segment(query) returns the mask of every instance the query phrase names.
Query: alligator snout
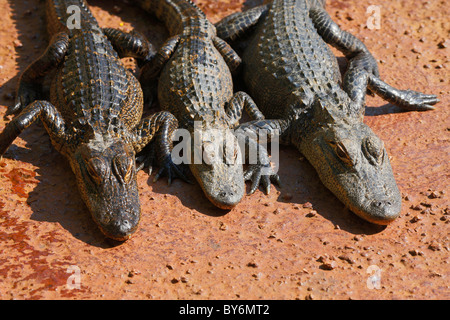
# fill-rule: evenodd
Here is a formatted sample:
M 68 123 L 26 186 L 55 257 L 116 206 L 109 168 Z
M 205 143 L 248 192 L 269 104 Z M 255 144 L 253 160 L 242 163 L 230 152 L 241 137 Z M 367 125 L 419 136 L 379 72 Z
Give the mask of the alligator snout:
M 116 240 L 123 241 L 123 240 L 127 240 L 134 232 L 137 227 L 136 223 L 133 225 L 130 221 L 125 219 L 126 220 L 121 220 L 115 221 L 107 231 L 109 236 L 110 237 Z
M 100 228 L 103 234 L 112 239 L 119 241 L 124 241 L 130 238 L 132 234 L 136 231 L 139 221 L 138 214 L 136 219 L 132 219 L 131 215 L 122 214 L 117 216 L 113 219 L 108 221 L 96 221 Z M 126 219 L 129 217 L 130 219 Z
M 215 205 L 222 209 L 231 209 L 237 205 L 241 200 L 242 198 L 242 194 L 238 192 L 234 191 L 230 188 L 226 187 L 217 194 L 217 197 L 215 197 Z
M 379 200 L 375 200 L 371 202 L 367 210 L 368 216 L 368 220 L 374 223 L 382 225 L 388 224 L 394 220 L 399 216 L 401 208 L 401 198 L 397 199 L 391 199 Z

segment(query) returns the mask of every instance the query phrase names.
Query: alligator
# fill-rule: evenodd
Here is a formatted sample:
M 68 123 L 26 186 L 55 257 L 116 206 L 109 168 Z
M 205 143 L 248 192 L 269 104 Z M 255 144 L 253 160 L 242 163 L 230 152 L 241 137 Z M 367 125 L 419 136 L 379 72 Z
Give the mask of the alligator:
M 341 29 L 331 18 L 325 10 L 325 1 L 313 0 L 275 0 L 270 3 L 227 16 L 216 24 L 218 36 L 231 43 L 246 39 L 248 43 L 243 54 L 243 77 L 249 93 L 268 120 L 253 121 L 242 125 L 242 129 L 253 131 L 260 128 L 279 133 L 280 142 L 294 145 L 314 167 L 324 185 L 353 212 L 369 222 L 382 225 L 388 224 L 398 217 L 401 209 L 401 198 L 383 142 L 363 121 L 366 93 L 376 94 L 393 104 L 407 110 L 431 110 L 438 100 L 436 96 L 409 90 L 398 90 L 380 80 L 377 63 L 365 45 L 353 35 Z M 348 60 L 348 68 L 342 77 L 336 60 L 328 44 L 340 50 Z
M 252 119 L 263 119 L 262 115 L 249 95 L 241 91 L 233 93 L 232 73 L 240 66 L 241 59 L 230 46 L 216 35 L 216 29 L 201 10 L 190 0 L 139 0 L 139 5 L 165 23 L 171 37 L 163 44 L 155 56 L 142 67 L 140 81 L 146 97 L 157 96 L 161 108 L 170 112 L 179 120 L 179 127 L 187 130 L 192 138 L 189 150 L 182 156 L 189 164 L 189 168 L 206 196 L 216 207 L 228 210 L 236 206 L 241 200 L 245 192 L 245 178 L 257 186 L 268 176 L 263 173 L 268 164 L 264 160 L 255 164 L 250 171 L 244 173 L 240 145 L 232 130 L 237 126 L 244 109 Z M 275 173 L 267 177 L 277 182 Z
M 142 35 L 100 28 L 84 0 L 46 0 L 47 31 L 52 37 L 46 51 L 21 74 L 18 86 L 15 105 L 6 113 L 16 115 L 6 126 L 0 136 L 0 155 L 4 154 L 17 136 L 39 118 L 48 133 L 53 146 L 67 158 L 74 173 L 81 196 L 99 228 L 108 238 L 123 241 L 129 238 L 137 229 L 141 216 L 141 212 L 136 175 L 136 155 L 150 142 L 154 143 L 161 166 L 160 175 L 167 173 L 176 175 L 178 168 L 172 161 L 169 151 L 172 147 L 170 138 L 178 125 L 176 118 L 168 112 L 159 112 L 143 119 L 143 92 L 137 79 L 122 63 L 114 47 L 120 48 L 120 55 L 133 56 L 143 61 L 154 55 L 155 51 Z M 42 79 L 49 75 L 50 71 L 54 72 L 51 81 L 49 97 L 43 99 Z

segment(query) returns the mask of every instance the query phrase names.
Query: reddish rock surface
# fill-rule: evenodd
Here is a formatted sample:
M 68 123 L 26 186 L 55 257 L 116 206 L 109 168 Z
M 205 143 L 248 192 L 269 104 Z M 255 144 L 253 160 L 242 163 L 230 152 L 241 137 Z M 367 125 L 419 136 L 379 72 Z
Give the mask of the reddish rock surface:
M 229 212 L 219 211 L 206 200 L 198 186 L 176 181 L 169 187 L 165 178 L 155 184 L 145 171 L 138 174 L 143 216 L 139 229 L 129 241 L 118 245 L 104 238 L 94 223 L 78 194 L 74 177 L 67 162 L 52 146 L 42 126 L 34 125 L 23 133 L 0 161 L 0 299 L 449 299 L 449 165 L 449 50 L 450 10 L 446 1 L 380 1 L 381 28 L 369 30 L 367 8 L 375 3 L 367 0 L 328 1 L 328 12 L 343 28 L 362 39 L 380 63 L 380 72 L 384 80 L 396 87 L 438 94 L 441 100 L 434 112 L 404 112 L 378 98 L 369 97 L 365 121 L 385 142 L 398 184 L 404 196 L 401 217 L 386 228 L 364 222 L 347 210 L 319 181 L 316 173 L 294 148 L 282 148 L 280 174 L 284 187 L 274 188 L 268 196 L 258 191 Z M 20 1 L 0 0 L 0 9 L 4 17 L 0 21 L 0 116 L 12 105 L 18 76 L 30 62 L 43 52 L 47 44 L 43 11 L 38 0 Z M 111 4 L 96 0 L 90 2 L 93 12 L 102 26 L 141 30 L 159 46 L 167 35 L 162 27 L 140 10 L 127 5 L 128 1 L 115 1 Z M 242 0 L 218 1 L 197 0 L 213 22 L 242 8 Z M 78 288 L 73 280 L 78 275 L 80 280 Z M 7 121 L 1 119 L 0 131 Z

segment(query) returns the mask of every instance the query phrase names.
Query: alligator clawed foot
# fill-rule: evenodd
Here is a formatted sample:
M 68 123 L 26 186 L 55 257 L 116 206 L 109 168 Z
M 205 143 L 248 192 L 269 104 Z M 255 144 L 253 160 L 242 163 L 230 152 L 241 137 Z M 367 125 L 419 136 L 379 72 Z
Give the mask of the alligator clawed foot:
M 145 168 L 148 168 L 148 173 L 150 176 L 153 170 L 153 165 L 155 164 L 156 158 L 156 153 L 152 143 L 151 143 L 146 147 L 143 152 L 139 153 L 136 157 L 136 173 Z
M 137 166 L 136 167 L 136 172 L 138 172 L 143 169 L 148 167 L 149 175 L 151 175 L 153 168 L 154 156 L 145 155 L 141 155 L 136 157 L 136 162 Z
M 171 185 L 172 180 L 176 178 L 179 178 L 190 184 L 194 183 L 189 179 L 184 171 L 181 166 L 174 164 L 170 155 L 165 157 L 161 164 L 161 168 L 160 169 L 153 180 L 155 182 L 161 177 L 167 174 L 168 178 L 168 185 Z
M 426 94 L 419 92 L 411 90 L 404 90 L 401 99 L 398 104 L 398 105 L 404 109 L 412 111 L 422 111 L 433 110 L 436 108 L 432 106 L 440 101 L 439 100 L 436 95 L 430 94 Z
M 254 165 L 250 165 L 246 171 L 244 175 L 245 181 L 252 181 L 251 189 L 249 194 L 253 194 L 260 184 L 263 187 L 265 194 L 269 194 L 271 187 L 271 183 L 275 183 L 279 188 L 281 185 L 279 175 L 273 172 L 273 170 L 270 164 L 265 165 L 259 164 Z

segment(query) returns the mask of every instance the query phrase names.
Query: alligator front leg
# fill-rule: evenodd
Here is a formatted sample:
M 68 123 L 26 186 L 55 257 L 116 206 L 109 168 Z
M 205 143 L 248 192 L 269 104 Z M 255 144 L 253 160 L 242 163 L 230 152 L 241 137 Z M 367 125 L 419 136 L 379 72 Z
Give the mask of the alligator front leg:
M 133 30 L 129 33 L 113 28 L 103 28 L 102 30 L 106 36 L 113 46 L 114 49 L 118 54 L 120 58 L 127 57 L 131 57 L 136 59 L 140 67 L 146 63 L 152 60 L 156 52 L 152 44 L 147 40 L 145 36 L 138 32 Z
M 16 101 L 14 106 L 7 111 L 6 115 L 14 114 L 19 112 L 26 106 L 38 98 L 42 89 L 40 79 L 50 72 L 53 69 L 62 61 L 67 51 L 69 44 L 69 38 L 67 34 L 63 32 L 55 34 L 52 38 L 51 41 L 46 50 L 42 55 L 31 64 L 28 67 L 22 74 L 20 78 L 16 94 Z
M 144 95 L 144 99 L 147 104 L 150 104 L 154 96 L 156 96 L 157 79 L 162 69 L 166 62 L 170 59 L 176 48 L 180 40 L 180 36 L 176 35 L 168 39 L 158 51 L 154 56 L 152 60 L 146 63 L 142 68 L 140 74 L 139 81 L 141 84 Z
M 168 176 L 168 182 L 170 185 L 173 178 L 180 178 L 190 183 L 190 181 L 183 172 L 183 170 L 173 163 L 171 153 L 173 146 L 172 139 L 174 132 L 178 127 L 178 122 L 174 116 L 169 112 L 161 111 L 143 119 L 136 127 L 134 131 L 134 139 L 133 143 L 136 153 L 140 152 L 150 143 L 154 141 L 156 145 L 157 160 L 160 166 L 160 170 L 155 176 L 154 181 L 158 180 L 162 175 L 167 174 Z M 149 160 L 153 157 L 152 150 L 146 155 L 144 155 L 143 163 L 150 166 Z M 141 169 L 142 165 L 138 168 Z
M 37 100 L 29 105 L 6 126 L 2 133 L 0 133 L 0 155 L 3 155 L 15 139 L 23 131 L 39 118 L 40 118 L 49 134 L 56 149 L 60 151 L 70 139 L 70 135 L 66 134 L 64 120 L 58 110 L 50 103 L 46 101 Z
M 247 93 L 241 91 L 236 93 L 229 102 L 226 109 L 226 113 L 228 117 L 228 122 L 231 127 L 235 127 L 238 123 L 242 116 L 242 111 L 245 110 L 252 120 L 263 120 L 264 116 L 257 106 L 253 100 Z
M 286 134 L 289 128 L 289 124 L 287 120 L 255 120 L 239 125 L 235 131 L 235 134 L 238 138 L 245 154 L 245 163 L 249 164 L 248 168 L 244 175 L 244 180 L 252 182 L 249 194 L 253 194 L 261 183 L 267 195 L 270 191 L 271 182 L 280 185 L 280 180 L 279 176 L 272 167 L 270 161 L 268 151 L 261 143 L 274 142 L 276 136 L 278 139 Z

